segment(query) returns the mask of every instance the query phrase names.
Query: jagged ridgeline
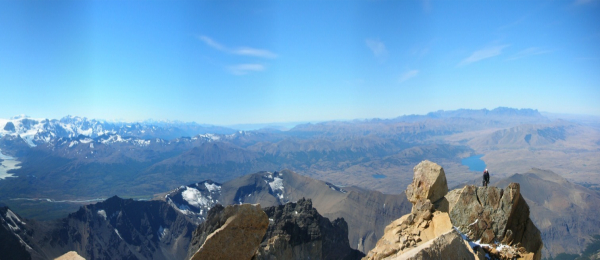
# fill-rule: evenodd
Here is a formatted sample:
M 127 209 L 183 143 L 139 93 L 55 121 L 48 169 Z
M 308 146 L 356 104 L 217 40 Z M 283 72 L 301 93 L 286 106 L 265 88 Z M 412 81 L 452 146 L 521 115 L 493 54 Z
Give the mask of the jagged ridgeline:
M 245 203 L 254 204 L 258 203 L 263 207 L 270 207 L 298 201 L 303 198 L 311 198 L 313 207 L 322 215 L 330 219 L 343 218 L 348 224 L 350 232 L 348 237 L 352 248 L 367 252 L 374 247 L 377 241 L 383 234 L 385 226 L 394 220 L 410 211 L 410 204 L 404 194 L 384 194 L 380 192 L 365 190 L 354 187 L 339 187 L 333 184 L 313 179 L 288 170 L 284 170 L 277 172 L 260 172 L 243 176 L 223 184 L 215 182 L 209 180 L 180 187 L 160 197 L 182 213 L 188 215 L 193 222 L 200 224 L 207 218 L 208 211 L 217 204 L 227 205 Z
M 246 204 L 223 207 L 218 205 L 210 210 L 206 221 L 201 224 L 194 233 L 194 237 L 190 246 L 188 257 L 193 260 L 206 259 L 346 259 L 360 259 L 365 255 L 357 250 L 351 248 L 348 242 L 348 226 L 344 219 L 339 218 L 332 221 L 321 216 L 312 206 L 311 200 L 301 199 L 296 203 L 292 202 L 283 205 L 268 207 L 261 210 L 258 204 L 254 205 Z
M 205 181 L 181 187 L 161 196 L 161 200 L 147 201 L 126 200 L 114 197 L 103 202 L 85 206 L 63 219 L 49 222 L 42 222 L 23 218 L 6 207 L 0 210 L 0 251 L 10 250 L 9 259 L 52 259 L 72 250 L 87 259 L 184 259 L 189 253 L 190 246 L 196 238 L 192 234 L 199 223 L 209 223 L 211 211 L 218 212 L 218 205 L 261 204 L 268 221 L 266 232 L 270 239 L 259 241 L 255 257 L 278 255 L 306 256 L 305 251 L 316 252 L 336 243 L 335 248 L 352 249 L 335 255 L 356 256 L 356 248 L 372 259 L 380 259 L 432 257 L 451 254 L 445 251 L 448 247 L 462 249 L 451 251 L 466 259 L 480 258 L 484 255 L 495 257 L 510 257 L 539 259 L 542 246 L 539 231 L 530 219 L 528 202 L 538 200 L 531 196 L 523 198 L 520 185 L 509 182 L 513 179 L 530 187 L 542 179 L 553 184 L 569 184 L 565 180 L 538 170 L 529 173 L 516 175 L 499 182 L 503 188 L 466 186 L 448 192 L 445 173 L 439 165 L 426 161 L 414 167 L 413 181 L 405 195 L 389 195 L 348 187 L 339 187 L 332 184 L 311 179 L 286 170 L 278 172 L 258 172 L 224 183 Z M 319 247 L 303 244 L 307 241 L 319 241 Z M 556 246 L 561 240 L 550 240 Z M 204 243 L 196 242 L 198 248 Z M 301 198 L 311 198 L 310 202 Z M 297 238 L 294 234 L 304 234 Z
M 106 201 L 82 207 L 76 212 L 63 219 L 47 222 L 42 222 L 29 219 L 23 219 L 7 208 L 0 208 L 0 239 L 4 242 L 0 246 L 1 252 L 0 259 L 53 259 L 73 250 L 86 259 L 184 259 L 195 226 L 187 217 L 176 210 L 163 201 L 137 201 L 112 197 Z M 3 250 L 10 245 L 10 251 Z M 7 257 L 6 252 L 10 252 Z
M 392 195 L 350 187 L 339 187 L 332 184 L 312 179 L 287 170 L 277 172 L 261 172 L 244 176 L 222 184 L 211 181 L 205 181 L 181 187 L 162 195 L 160 200 L 146 201 L 125 200 L 115 196 L 103 202 L 85 206 L 66 218 L 50 222 L 43 222 L 23 218 L 14 214 L 23 223 L 16 226 L 6 213 L 1 216 L 6 220 L 2 226 L 7 238 L 30 254 L 33 259 L 52 259 L 73 250 L 86 259 L 183 259 L 187 254 L 193 231 L 197 225 L 209 219 L 209 211 L 218 205 L 251 204 L 259 203 L 265 207 L 279 206 L 281 211 L 293 212 L 294 223 L 310 223 L 309 227 L 318 227 L 322 230 L 319 236 L 329 238 L 321 243 L 327 252 L 338 252 L 330 248 L 345 248 L 355 256 L 359 250 L 365 252 L 371 249 L 382 235 L 385 226 L 410 210 L 410 205 L 403 194 Z M 296 244 L 303 239 L 291 239 L 291 251 L 298 250 Z M 311 202 L 299 202 L 303 198 L 312 198 Z M 313 228 L 304 230 L 313 235 Z M 294 206 L 288 202 L 298 202 L 299 206 Z M 306 237 L 310 242 L 318 238 Z M 337 235 L 329 236 L 332 229 Z M 283 219 L 280 223 L 293 223 Z M 269 250 L 265 247 L 264 252 L 274 253 Z M 273 215 L 280 211 L 274 208 Z M 340 247 L 338 243 L 344 243 L 345 247 Z

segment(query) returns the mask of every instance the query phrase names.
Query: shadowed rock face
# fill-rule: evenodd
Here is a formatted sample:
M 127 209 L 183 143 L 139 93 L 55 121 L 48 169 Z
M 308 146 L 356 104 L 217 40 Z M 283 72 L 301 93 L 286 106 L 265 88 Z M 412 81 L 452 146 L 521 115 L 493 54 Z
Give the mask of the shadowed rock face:
M 232 205 L 224 208 L 218 205 L 210 210 L 208 215 L 208 219 L 196 229 L 188 254 L 192 260 L 207 259 L 251 259 L 255 253 L 267 229 L 269 222 L 266 214 L 261 210 L 260 205 L 243 204 L 241 205 Z
M 556 257 L 559 253 L 576 254 L 581 253 L 591 241 L 590 235 L 600 233 L 600 200 L 600 194 L 596 192 L 571 182 L 550 171 L 539 169 L 533 169 L 523 174 L 515 174 L 508 178 L 500 181 L 494 185 L 503 187 L 512 182 L 519 182 L 521 194 L 530 208 L 530 217 L 540 231 L 544 244 L 543 257 Z
M 312 205 L 312 200 L 303 198 L 296 203 L 288 203 L 283 205 L 265 208 L 265 211 L 269 217 L 270 224 L 267 232 L 254 259 L 360 259 L 364 254 L 351 248 L 348 241 L 348 226 L 342 217 L 331 222 L 326 218 L 322 217 Z
M 27 244 L 19 238 L 19 234 L 23 234 L 20 232 L 26 232 L 23 229 L 24 224 L 17 215 L 12 212 L 8 207 L 0 207 L 0 252 L 2 252 L 1 258 L 6 259 L 31 259 L 30 253 L 27 250 Z
M 533 224 L 529 218 L 529 208 L 527 204 L 520 194 L 520 187 L 518 183 L 510 183 L 505 190 L 495 187 L 478 187 L 470 185 L 464 187 L 460 193 L 455 205 L 450 212 L 450 216 L 454 225 L 456 226 L 472 240 L 479 240 L 483 243 L 501 242 L 505 244 L 519 244 L 525 248 L 528 252 L 540 253 L 541 257 L 542 242 L 539 230 Z
M 25 248 L 28 255 L 16 257 L 13 259 L 53 259 L 71 251 L 75 251 L 81 256 L 87 259 L 184 259 L 194 225 L 182 214 L 176 211 L 166 203 L 161 201 L 138 201 L 113 197 L 103 202 L 84 206 L 74 213 L 65 218 L 50 222 L 40 222 L 28 219 L 23 219 L 17 216 L 9 210 L 4 211 L 0 208 L 0 219 L 4 219 L 8 226 L 0 228 L 0 241 L 16 237 L 18 242 Z M 15 246 L 9 252 L 22 252 Z M 3 242 L 0 246 L 0 252 L 6 252 L 2 248 Z

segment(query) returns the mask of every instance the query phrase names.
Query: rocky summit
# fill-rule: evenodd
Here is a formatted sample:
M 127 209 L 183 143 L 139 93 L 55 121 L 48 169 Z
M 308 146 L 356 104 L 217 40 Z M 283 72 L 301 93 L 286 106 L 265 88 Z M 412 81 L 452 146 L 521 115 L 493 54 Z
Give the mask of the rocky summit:
M 365 255 L 363 253 L 350 247 L 348 237 L 348 225 L 343 218 L 337 218 L 331 222 L 328 218 L 322 217 L 312 205 L 312 200 L 303 198 L 294 203 L 291 202 L 284 205 L 275 206 L 264 209 L 269 218 L 269 226 L 266 234 L 260 246 L 254 259 L 321 259 L 325 260 L 330 259 L 343 259 L 347 260 L 360 259 Z
M 522 247 L 528 252 L 532 252 L 541 256 L 542 244 L 540 232 L 529 217 L 529 207 L 523 198 L 520 194 L 520 187 L 518 183 L 510 183 L 504 190 L 496 187 L 478 187 L 471 185 L 467 185 L 460 191 L 457 199 L 450 212 L 450 216 L 454 224 L 459 230 L 467 235 L 469 239 L 487 244 L 499 242 L 503 244 L 514 245 L 518 247 Z
M 540 233 L 529 217 L 529 207 L 519 192 L 519 184 L 511 183 L 504 189 L 493 187 L 478 187 L 470 185 L 448 192 L 445 174 L 441 166 L 429 161 L 424 161 L 414 168 L 414 177 L 406 192 L 409 201 L 413 204 L 411 213 L 403 216 L 386 227 L 384 235 L 364 259 L 489 259 L 541 259 L 542 243 Z

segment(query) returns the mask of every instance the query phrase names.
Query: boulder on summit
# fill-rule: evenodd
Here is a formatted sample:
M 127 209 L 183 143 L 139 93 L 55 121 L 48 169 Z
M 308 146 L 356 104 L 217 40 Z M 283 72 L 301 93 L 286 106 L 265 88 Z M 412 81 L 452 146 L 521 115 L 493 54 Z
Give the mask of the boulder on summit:
M 439 165 L 430 161 L 426 160 L 414 167 L 413 171 L 414 171 L 413 181 L 407 188 L 406 193 L 408 200 L 415 205 L 419 200 L 426 199 L 430 200 L 431 202 L 435 202 L 445 196 L 448 191 L 447 180 L 443 168 Z

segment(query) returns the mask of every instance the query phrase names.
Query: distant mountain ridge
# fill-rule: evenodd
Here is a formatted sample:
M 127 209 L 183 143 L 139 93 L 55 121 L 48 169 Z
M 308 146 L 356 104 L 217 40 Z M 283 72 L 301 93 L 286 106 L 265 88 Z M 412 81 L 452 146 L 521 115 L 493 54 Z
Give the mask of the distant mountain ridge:
M 19 136 L 25 140 L 31 147 L 65 137 L 72 138 L 82 135 L 91 138 L 106 135 L 117 135 L 123 137 L 133 137 L 143 139 L 158 138 L 168 140 L 184 137 L 189 137 L 201 134 L 232 134 L 238 131 L 227 127 L 176 121 L 165 121 L 147 120 L 140 122 L 109 122 L 104 120 L 88 119 L 84 117 L 66 116 L 60 119 L 48 119 L 32 118 L 22 115 L 6 119 L 0 119 L 0 138 L 7 135 Z M 484 109 L 478 110 L 464 109 L 445 111 L 441 110 L 423 115 L 410 115 L 389 119 L 371 119 L 363 121 L 358 120 L 350 121 L 328 121 L 316 124 L 299 124 L 294 127 L 288 126 L 290 133 L 299 134 L 316 128 L 321 129 L 325 126 L 343 126 L 349 124 L 391 124 L 400 122 L 413 123 L 428 120 L 455 118 L 459 118 L 475 120 L 486 120 L 498 123 L 502 122 L 515 121 L 531 123 L 541 123 L 550 121 L 536 110 L 532 109 L 517 109 L 501 107 L 491 110 Z M 451 129 L 432 130 L 437 133 L 441 131 L 454 131 Z M 263 124 L 267 127 L 271 124 Z
M 0 137 L 8 135 L 21 137 L 31 146 L 35 146 L 41 144 L 51 142 L 59 138 L 74 138 L 80 136 L 94 138 L 105 135 L 117 135 L 123 137 L 135 137 L 143 139 L 159 138 L 168 140 L 187 136 L 189 137 L 201 134 L 232 134 L 238 131 L 232 129 L 218 126 L 202 125 L 194 123 L 149 121 L 131 123 L 119 122 L 110 122 L 82 117 L 71 116 L 67 116 L 60 119 L 36 119 L 25 116 L 18 116 L 10 119 L 0 119 Z
M 438 135 L 448 135 L 467 131 L 480 130 L 488 128 L 502 128 L 520 125 L 521 124 L 531 124 L 550 123 L 549 119 L 542 115 L 537 110 L 531 109 L 519 109 L 500 107 L 492 110 L 483 109 L 479 110 L 465 109 L 432 112 L 425 115 L 407 115 L 389 119 L 374 119 L 347 121 L 330 121 L 313 124 L 307 124 L 299 125 L 289 131 L 289 132 L 304 136 L 316 136 L 320 137 L 337 135 L 350 136 L 358 136 L 370 134 L 374 134 L 392 136 L 399 138 L 405 141 L 414 141 Z
M 440 118 L 481 118 L 498 119 L 502 117 L 519 117 L 528 118 L 528 122 L 533 118 L 537 118 L 541 121 L 545 121 L 548 119 L 540 113 L 537 109 L 528 109 L 530 108 L 519 109 L 504 107 L 499 107 L 491 110 L 485 109 L 468 109 L 446 110 L 439 110 L 434 112 L 430 112 L 425 115 L 406 115 L 391 119 L 395 121 L 415 121 Z
M 300 126 L 288 131 L 259 130 L 255 131 L 235 131 L 229 134 L 207 133 L 167 139 L 181 134 L 184 127 L 197 125 L 192 123 L 152 121 L 121 125 L 114 132 L 100 124 L 94 127 L 94 120 L 72 117 L 57 120 L 30 122 L 31 118 L 21 117 L 12 119 L 13 125 L 4 124 L 0 131 L 10 133 L 0 137 L 1 153 L 14 157 L 20 168 L 14 168 L 5 174 L 0 170 L 2 176 L 13 175 L 0 181 L 0 200 L 14 209 L 29 208 L 21 215 L 32 218 L 49 215 L 44 211 L 56 209 L 55 204 L 47 203 L 43 207 L 29 207 L 31 200 L 86 200 L 109 197 L 115 194 L 125 197 L 149 198 L 158 193 L 174 189 L 183 184 L 209 179 L 222 184 L 247 174 L 275 169 L 289 169 L 302 175 L 343 186 L 353 186 L 398 195 L 411 180 L 410 171 L 413 165 L 424 159 L 436 160 L 454 174 L 448 185 L 453 186 L 472 179 L 475 173 L 461 162 L 463 158 L 480 154 L 496 179 L 537 167 L 549 169 L 578 183 L 590 182 L 588 188 L 600 185 L 597 176 L 600 137 L 599 132 L 568 121 L 541 123 L 547 120 L 534 109 L 496 108 L 492 110 L 468 110 L 440 111 L 420 116 L 421 121 L 410 122 L 379 119 L 347 121 L 332 121 Z M 71 209 L 62 211 L 62 217 L 79 206 L 70 204 Z M 166 129 L 173 125 L 179 125 L 176 131 Z M 49 142 L 42 138 L 51 132 Z M 27 141 L 39 144 L 33 148 Z M 92 133 L 103 133 L 94 138 Z

